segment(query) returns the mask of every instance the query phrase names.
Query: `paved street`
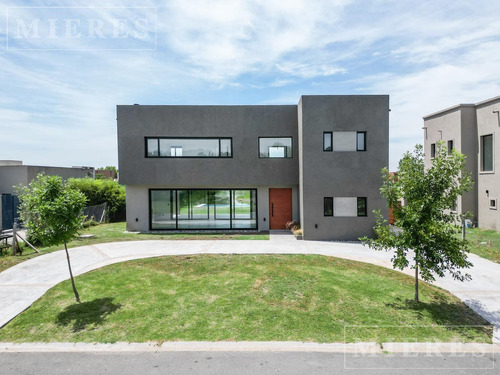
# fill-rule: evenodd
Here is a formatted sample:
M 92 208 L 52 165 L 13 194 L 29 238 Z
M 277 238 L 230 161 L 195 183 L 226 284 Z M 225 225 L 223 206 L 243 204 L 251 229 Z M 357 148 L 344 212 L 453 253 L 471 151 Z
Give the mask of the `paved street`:
M 392 268 L 390 252 L 375 251 L 356 243 L 308 241 L 298 241 L 287 232 L 272 233 L 269 241 L 212 240 L 174 241 L 136 241 L 99 244 L 70 249 L 71 258 L 74 274 L 78 275 L 114 263 L 135 259 L 168 255 L 178 255 L 207 253 L 240 254 L 317 254 L 361 261 L 393 269 Z M 0 273 L 0 326 L 4 325 L 42 296 L 49 289 L 58 283 L 69 278 L 65 255 L 62 250 L 28 260 Z M 459 282 L 448 276 L 437 280 L 435 284 L 453 293 L 477 312 L 495 325 L 494 341 L 500 343 L 500 269 L 500 265 L 471 254 L 470 258 L 475 267 L 468 271 L 472 276 L 472 282 Z M 413 276 L 413 271 L 408 269 L 403 272 Z
M 151 374 L 215 374 L 219 375 L 230 374 L 246 375 L 285 374 L 326 374 L 424 374 L 428 375 L 463 374 L 500 374 L 492 353 L 477 356 L 467 355 L 457 357 L 445 353 L 433 356 L 394 354 L 372 357 L 353 354 L 314 352 L 171 352 L 94 353 L 1 353 L 0 358 L 0 374 L 5 375 L 31 374 L 46 375 L 70 374 L 74 375 L 93 374 L 118 374 L 122 375 Z

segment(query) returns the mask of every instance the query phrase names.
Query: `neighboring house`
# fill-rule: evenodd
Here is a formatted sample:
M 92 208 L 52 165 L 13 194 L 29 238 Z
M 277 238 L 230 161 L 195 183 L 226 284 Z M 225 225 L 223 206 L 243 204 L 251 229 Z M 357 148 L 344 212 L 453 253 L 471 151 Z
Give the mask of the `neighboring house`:
M 117 176 L 114 170 L 100 169 L 98 169 L 94 171 L 97 178 L 97 174 L 98 175 L 102 176 L 102 178 L 114 180 L 118 177 Z
M 500 195 L 500 144 L 499 140 L 500 134 L 500 96 L 474 104 L 460 104 L 429 115 L 424 117 L 424 146 L 426 165 L 430 166 L 430 161 L 436 153 L 436 142 L 443 140 L 449 152 L 454 148 L 467 156 L 467 170 L 471 173 L 475 183 L 473 189 L 469 192 L 464 194 L 457 202 L 455 210 L 460 213 L 472 212 L 475 216 L 479 227 L 491 229 L 500 230 L 500 212 L 498 208 L 498 199 Z
M 284 229 L 288 220 L 300 221 L 304 239 L 319 240 L 355 240 L 364 235 L 372 235 L 375 222 L 372 210 L 379 209 L 387 216 L 387 207 L 379 192 L 382 168 L 388 164 L 389 99 L 387 95 L 375 96 L 302 96 L 298 105 L 227 105 L 186 106 L 180 105 L 117 105 L 118 144 L 120 183 L 125 184 L 127 193 L 127 229 L 137 231 L 174 230 L 255 230 Z
M 94 168 L 88 167 L 73 167 L 71 168 L 23 165 L 22 161 L 10 160 L 0 160 L 0 229 L 11 229 L 14 221 L 18 216 L 17 211 L 18 201 L 14 190 L 14 186 L 21 185 L 28 185 L 41 171 L 47 175 L 58 175 L 65 179 L 72 177 L 78 178 L 89 177 L 93 177 Z

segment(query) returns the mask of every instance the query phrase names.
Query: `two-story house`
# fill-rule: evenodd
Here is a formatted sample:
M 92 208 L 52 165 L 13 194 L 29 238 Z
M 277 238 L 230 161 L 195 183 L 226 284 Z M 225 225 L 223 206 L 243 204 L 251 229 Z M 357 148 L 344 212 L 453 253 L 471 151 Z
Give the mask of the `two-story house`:
M 500 96 L 474 104 L 461 104 L 424 116 L 424 146 L 426 166 L 430 166 L 431 160 L 436 154 L 438 141 L 443 141 L 450 154 L 454 148 L 467 156 L 467 171 L 470 172 L 475 183 L 473 189 L 460 197 L 454 209 L 460 213 L 473 212 L 479 227 L 490 229 L 500 230 L 500 212 L 498 208 L 498 199 L 500 195 L 500 174 L 496 172 L 496 166 L 500 165 L 500 148 L 497 138 L 500 134 Z
M 304 239 L 319 240 L 354 240 L 365 235 L 371 235 L 375 220 L 371 210 L 379 209 L 387 214 L 387 208 L 379 193 L 381 183 L 380 170 L 388 164 L 389 96 L 302 96 L 298 105 L 117 105 L 118 143 L 120 182 L 126 185 L 127 197 L 127 229 L 136 231 L 247 230 L 265 231 L 275 229 L 283 229 L 289 220 L 300 221 Z

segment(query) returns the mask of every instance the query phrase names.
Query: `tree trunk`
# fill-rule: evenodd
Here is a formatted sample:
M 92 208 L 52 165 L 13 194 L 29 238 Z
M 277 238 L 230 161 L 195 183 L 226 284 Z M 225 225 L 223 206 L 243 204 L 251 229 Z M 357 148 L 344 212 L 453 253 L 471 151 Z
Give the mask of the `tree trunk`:
M 68 266 L 71 280 L 72 286 L 74 292 L 75 298 L 77 302 L 80 302 L 79 294 L 78 293 L 74 280 L 71 267 L 69 253 L 67 247 L 66 241 L 64 241 L 64 245 L 67 257 Z
M 419 302 L 418 280 L 418 265 L 415 265 L 415 296 L 414 300 L 416 304 L 417 303 Z

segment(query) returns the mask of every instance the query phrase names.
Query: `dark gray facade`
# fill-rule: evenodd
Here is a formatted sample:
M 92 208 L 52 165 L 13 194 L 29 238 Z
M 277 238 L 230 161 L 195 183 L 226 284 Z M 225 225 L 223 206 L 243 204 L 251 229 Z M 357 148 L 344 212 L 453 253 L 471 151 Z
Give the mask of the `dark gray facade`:
M 206 187 L 230 187 L 276 185 L 298 185 L 297 106 L 148 106 L 117 106 L 120 177 L 120 182 L 126 185 L 170 186 L 199 188 Z M 222 159 L 206 158 L 189 159 L 185 158 L 145 158 L 145 137 L 228 137 L 232 138 L 234 152 L 231 158 Z M 284 137 L 293 137 L 293 158 L 276 160 L 259 158 L 258 137 Z
M 381 169 L 388 166 L 389 110 L 389 96 L 302 96 L 299 106 L 301 115 L 299 121 L 299 130 L 301 142 L 299 149 L 301 156 L 300 177 L 301 222 L 304 232 L 311 238 L 324 240 L 333 239 L 340 240 L 353 240 L 365 235 L 371 235 L 374 224 L 372 210 L 380 209 L 386 217 L 388 212 L 385 202 L 380 196 L 379 189 L 382 183 L 381 176 Z M 346 198 L 353 197 L 367 197 L 367 217 L 324 217 L 323 212 L 323 201 L 320 197 Z M 323 151 L 323 132 L 332 132 L 334 136 L 338 132 L 366 132 L 366 151 L 352 150 L 327 152 Z
M 235 106 L 117 105 L 118 141 L 120 183 L 127 185 L 127 230 L 151 231 L 151 189 L 257 189 L 257 230 L 268 230 L 271 217 L 277 208 L 270 200 L 270 190 L 276 188 L 291 189 L 291 218 L 301 222 L 304 239 L 319 240 L 355 240 L 360 236 L 371 235 L 375 221 L 371 210 L 379 209 L 386 214 L 387 209 L 379 194 L 381 168 L 388 166 L 389 97 L 383 96 L 303 96 L 297 105 Z M 147 138 L 232 138 L 232 157 L 147 157 Z M 287 157 L 266 158 L 259 156 L 259 141 L 260 137 L 292 138 L 292 150 L 287 150 Z M 335 151 L 323 151 L 323 132 L 333 132 Z M 367 216 L 355 216 L 356 208 L 350 206 L 360 197 L 366 200 Z M 335 215 L 325 216 L 324 197 L 331 197 L 335 202 Z M 366 139 L 366 150 L 356 151 L 356 135 L 361 131 Z M 176 208 L 174 217 L 183 214 Z

